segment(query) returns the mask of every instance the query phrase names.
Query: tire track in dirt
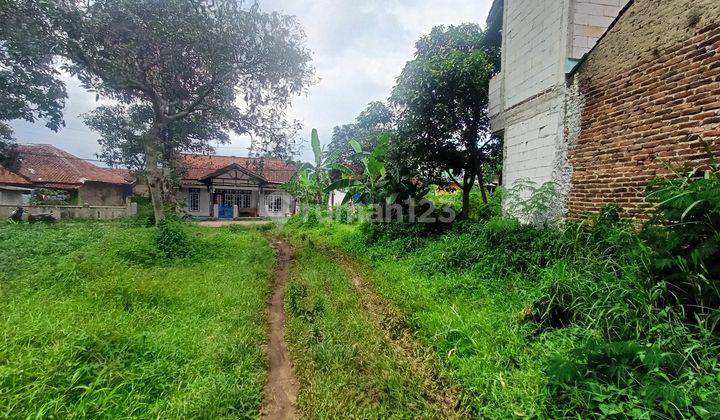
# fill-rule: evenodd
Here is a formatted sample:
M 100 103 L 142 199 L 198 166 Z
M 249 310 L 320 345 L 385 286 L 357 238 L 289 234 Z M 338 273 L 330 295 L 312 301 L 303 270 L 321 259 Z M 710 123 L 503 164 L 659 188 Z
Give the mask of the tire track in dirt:
M 287 344 L 285 341 L 284 291 L 290 265 L 292 250 L 288 243 L 282 240 L 274 240 L 273 245 L 278 263 L 275 274 L 272 297 L 268 310 L 268 321 L 269 325 L 267 351 L 269 366 L 267 382 L 264 389 L 264 399 L 260 416 L 264 419 L 298 419 L 295 409 L 295 402 L 297 398 L 298 386 L 289 356 Z
M 397 353 L 408 365 L 415 378 L 421 382 L 425 399 L 435 406 L 444 418 L 464 418 L 470 415 L 461 403 L 461 391 L 456 387 L 450 385 L 448 380 L 442 374 L 437 357 L 431 349 L 417 340 L 404 320 L 403 314 L 396 308 L 373 290 L 372 282 L 368 280 L 364 274 L 366 267 L 338 249 L 322 246 L 317 247 L 334 258 L 350 280 L 369 318 Z

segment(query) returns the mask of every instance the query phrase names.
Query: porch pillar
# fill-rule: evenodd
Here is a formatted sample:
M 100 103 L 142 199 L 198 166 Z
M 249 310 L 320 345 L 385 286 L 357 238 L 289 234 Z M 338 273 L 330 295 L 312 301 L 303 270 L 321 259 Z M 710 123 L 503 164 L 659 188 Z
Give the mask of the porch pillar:
M 214 186 L 210 185 L 208 189 L 209 193 L 209 203 L 210 217 L 213 218 L 217 218 L 218 216 L 219 209 L 215 202 L 215 190 Z
M 261 196 L 263 193 L 263 186 L 261 185 L 259 185 L 257 201 L 256 210 L 256 217 L 259 216 L 260 216 L 260 208 Z

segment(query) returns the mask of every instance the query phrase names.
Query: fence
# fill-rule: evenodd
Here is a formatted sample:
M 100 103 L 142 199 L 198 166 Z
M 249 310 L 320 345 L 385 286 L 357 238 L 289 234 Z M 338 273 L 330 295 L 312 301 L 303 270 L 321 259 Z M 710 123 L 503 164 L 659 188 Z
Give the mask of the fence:
M 137 214 L 137 203 L 129 203 L 125 206 L 83 206 L 61 205 L 49 205 L 21 206 L 26 212 L 33 215 L 47 213 L 51 213 L 56 218 L 61 219 L 90 219 L 107 220 L 132 216 Z M 0 218 L 8 218 L 18 207 L 17 205 L 0 205 Z

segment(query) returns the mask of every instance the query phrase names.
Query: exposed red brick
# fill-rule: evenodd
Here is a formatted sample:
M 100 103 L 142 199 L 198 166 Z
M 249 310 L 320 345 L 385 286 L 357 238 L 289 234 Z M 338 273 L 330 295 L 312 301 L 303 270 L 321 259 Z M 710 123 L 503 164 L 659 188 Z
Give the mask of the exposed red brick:
M 632 69 L 611 68 L 618 63 L 603 64 L 603 60 L 621 47 L 612 44 L 623 41 L 623 36 L 606 36 L 589 55 L 590 65 L 582 65 L 576 74 L 584 104 L 580 121 L 581 131 L 568 153 L 573 172 L 568 200 L 569 217 L 576 218 L 610 204 L 616 204 L 622 207 L 630 217 L 645 218 L 651 205 L 644 200 L 646 184 L 654 177 L 668 174 L 668 165 L 702 167 L 709 163 L 706 144 L 716 153 L 720 153 L 720 30 L 720 17 L 712 8 L 713 14 L 704 17 L 705 27 L 690 31 L 675 31 L 678 35 L 674 42 L 656 46 L 657 53 L 633 63 Z M 658 15 L 646 17 L 647 24 L 658 26 L 647 30 L 661 31 L 664 24 L 661 10 Z M 637 24 L 637 20 L 620 18 L 613 31 L 628 33 L 634 29 L 622 26 Z M 644 8 L 648 1 L 638 1 Z

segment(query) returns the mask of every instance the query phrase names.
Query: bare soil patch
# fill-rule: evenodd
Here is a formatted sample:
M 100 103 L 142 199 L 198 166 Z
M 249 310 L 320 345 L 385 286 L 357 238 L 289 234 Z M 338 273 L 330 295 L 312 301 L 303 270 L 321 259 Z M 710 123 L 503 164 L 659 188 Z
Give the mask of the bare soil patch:
M 229 226 L 235 225 L 246 226 L 252 226 L 268 224 L 273 222 L 269 220 L 255 219 L 249 220 L 212 220 L 200 221 L 196 224 L 203 227 L 212 227 L 210 228 Z

